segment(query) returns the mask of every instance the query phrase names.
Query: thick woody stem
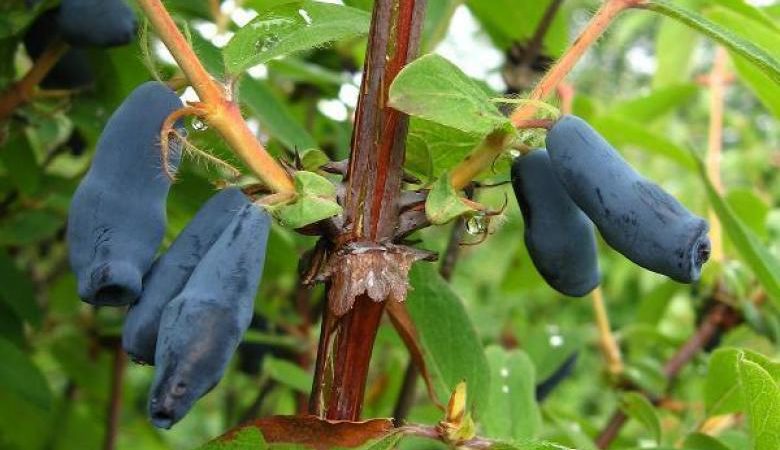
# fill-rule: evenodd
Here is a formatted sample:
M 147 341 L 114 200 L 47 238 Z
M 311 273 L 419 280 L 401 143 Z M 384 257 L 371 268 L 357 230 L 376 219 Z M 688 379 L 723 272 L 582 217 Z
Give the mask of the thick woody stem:
M 168 49 L 200 98 L 202 107 L 206 113 L 204 118 L 222 137 L 230 147 L 269 188 L 276 192 L 294 192 L 294 186 L 291 177 L 268 153 L 245 122 L 238 106 L 227 94 L 221 85 L 211 77 L 199 60 L 191 47 L 160 0 L 138 0 L 139 5 L 161 39 Z
M 642 5 L 643 0 L 607 0 L 600 8 L 581 34 L 572 45 L 540 81 L 528 97 L 531 100 L 544 100 L 554 93 L 556 87 L 568 74 L 585 53 L 606 30 L 616 17 L 625 9 Z M 470 154 L 468 158 L 455 167 L 452 173 L 452 184 L 455 189 L 461 189 L 488 167 L 500 155 L 504 148 L 483 146 Z M 534 103 L 526 103 L 516 108 L 511 117 L 512 123 L 516 126 L 527 120 L 532 119 L 538 108 Z
M 0 97 L 0 122 L 6 120 L 18 107 L 32 99 L 35 89 L 38 85 L 55 65 L 68 49 L 68 45 L 60 39 L 57 39 L 52 42 L 34 63 L 30 69 L 22 79 L 12 85 Z
M 381 244 L 392 239 L 398 220 L 399 199 L 402 180 L 408 117 L 386 106 L 389 87 L 400 70 L 416 56 L 422 24 L 425 0 L 375 0 L 373 15 L 360 98 L 357 108 L 352 139 L 352 147 L 346 179 L 345 215 L 346 224 L 343 235 L 338 238 L 338 246 L 359 240 Z M 338 317 L 326 306 L 324 315 L 314 382 L 310 404 L 310 412 L 329 419 L 357 420 L 360 415 L 370 358 L 377 329 L 384 310 L 384 302 L 376 302 L 366 295 L 359 295 L 350 312 Z

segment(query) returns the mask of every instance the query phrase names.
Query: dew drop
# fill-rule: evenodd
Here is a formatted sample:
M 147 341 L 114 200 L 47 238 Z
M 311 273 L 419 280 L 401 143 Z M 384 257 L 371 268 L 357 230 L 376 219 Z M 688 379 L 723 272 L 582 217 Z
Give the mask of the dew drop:
M 191 127 L 196 131 L 205 131 L 208 129 L 208 125 L 199 118 L 195 117 L 194 116 L 191 120 Z
M 466 222 L 465 226 L 467 234 L 474 235 L 480 235 L 485 233 L 487 229 L 487 220 L 485 215 L 481 213 L 478 213 L 469 218 Z
M 564 340 L 563 336 L 559 335 L 553 335 L 549 337 L 549 344 L 553 347 L 559 347 L 563 345 L 564 344 Z
M 505 378 L 507 378 L 509 375 L 509 371 L 506 367 L 500 369 L 500 375 Z
M 502 387 L 502 391 L 504 394 L 508 394 L 510 390 L 508 385 L 503 385 Z
M 306 23 L 307 26 L 310 26 L 312 23 L 312 19 L 307 11 L 303 9 L 298 9 L 298 13 L 303 19 Z

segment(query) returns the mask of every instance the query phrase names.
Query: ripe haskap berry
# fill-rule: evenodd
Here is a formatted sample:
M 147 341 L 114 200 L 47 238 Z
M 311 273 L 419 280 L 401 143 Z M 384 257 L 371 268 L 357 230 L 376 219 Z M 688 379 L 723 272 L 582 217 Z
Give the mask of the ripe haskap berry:
M 243 207 L 250 204 L 250 200 L 236 187 L 225 189 L 215 195 L 204 204 L 163 255 L 158 258 L 143 281 L 143 293 L 137 302 L 131 306 L 126 317 L 123 330 L 123 348 L 135 361 L 149 364 L 153 363 L 160 319 L 164 308 L 183 288 L 200 261 L 228 226 L 237 212 Z
M 94 84 L 95 81 L 88 56 L 83 49 L 71 48 L 65 53 L 43 79 L 40 86 L 46 89 L 75 89 L 84 88 Z M 31 59 L 38 59 L 58 33 L 57 16 L 56 10 L 50 10 L 38 16 L 26 32 L 24 36 L 24 46 Z
M 58 16 L 58 23 L 64 40 L 73 46 L 82 47 L 110 47 L 128 44 L 135 36 L 137 25 L 136 17 L 132 9 L 122 0 L 62 0 Z
M 266 212 L 253 205 L 247 205 L 238 212 L 229 226 L 212 246 L 195 269 L 180 294 L 166 306 L 161 319 L 155 355 L 156 372 L 149 399 L 149 413 L 153 424 L 160 428 L 169 428 L 183 417 L 197 400 L 208 392 L 218 383 L 252 319 L 254 300 L 262 273 L 270 224 L 270 218 Z
M 649 270 L 666 275 L 677 281 L 688 283 L 699 279 L 702 265 L 709 258 L 710 242 L 707 236 L 708 225 L 705 220 L 691 213 L 674 198 L 654 183 L 641 176 L 621 157 L 617 151 L 583 120 L 574 116 L 564 116 L 552 128 L 546 137 L 547 146 L 554 170 L 576 204 L 591 218 L 608 244 L 637 264 Z
M 70 264 L 77 277 L 79 296 L 88 303 L 109 306 L 124 305 L 134 302 L 141 293 L 143 276 L 150 267 L 164 234 L 166 223 L 166 200 L 171 183 L 163 172 L 159 144 L 159 135 L 164 118 L 183 106 L 178 96 L 164 84 L 157 82 L 148 82 L 135 89 L 109 119 L 97 144 L 95 155 L 90 168 L 73 196 L 69 212 L 67 236 Z
M 552 169 L 548 153 L 542 149 L 537 149 L 526 155 L 516 158 L 512 166 L 512 185 L 525 222 L 524 240 L 531 258 L 538 271 L 550 286 L 563 294 L 571 296 L 583 296 L 599 285 L 600 277 L 593 224 L 571 199 Z

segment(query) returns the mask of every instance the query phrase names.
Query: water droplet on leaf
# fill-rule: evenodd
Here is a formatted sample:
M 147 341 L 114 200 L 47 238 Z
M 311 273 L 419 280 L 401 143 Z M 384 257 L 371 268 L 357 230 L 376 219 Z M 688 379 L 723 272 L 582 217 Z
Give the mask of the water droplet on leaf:
M 467 220 L 465 225 L 467 233 L 471 235 L 479 235 L 484 234 L 487 230 L 487 219 L 484 213 L 479 213 L 474 215 Z

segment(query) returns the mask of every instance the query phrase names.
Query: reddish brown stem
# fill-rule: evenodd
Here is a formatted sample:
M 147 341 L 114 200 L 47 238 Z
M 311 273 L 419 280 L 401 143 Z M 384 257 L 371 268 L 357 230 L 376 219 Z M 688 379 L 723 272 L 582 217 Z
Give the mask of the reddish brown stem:
M 40 56 L 22 79 L 15 83 L 0 96 L 0 122 L 6 120 L 17 108 L 31 99 L 37 86 L 45 77 L 56 64 L 64 53 L 68 50 L 68 45 L 60 39 L 55 39 Z
M 381 244 L 391 240 L 397 224 L 408 117 L 386 106 L 389 87 L 399 71 L 416 56 L 422 24 L 425 0 L 375 0 L 360 97 L 357 108 L 352 139 L 352 148 L 346 177 L 345 216 L 346 224 L 343 235 L 338 238 L 337 246 L 361 240 Z M 330 419 L 357 420 L 360 415 L 371 353 L 377 329 L 384 310 L 384 302 L 376 302 L 365 295 L 360 295 L 346 314 L 338 318 L 329 307 L 325 309 L 310 407 L 311 413 Z
M 122 404 L 122 388 L 127 358 L 122 348 L 121 343 L 117 342 L 114 347 L 114 358 L 112 370 L 111 389 L 106 416 L 106 428 L 103 446 L 103 450 L 115 450 Z

